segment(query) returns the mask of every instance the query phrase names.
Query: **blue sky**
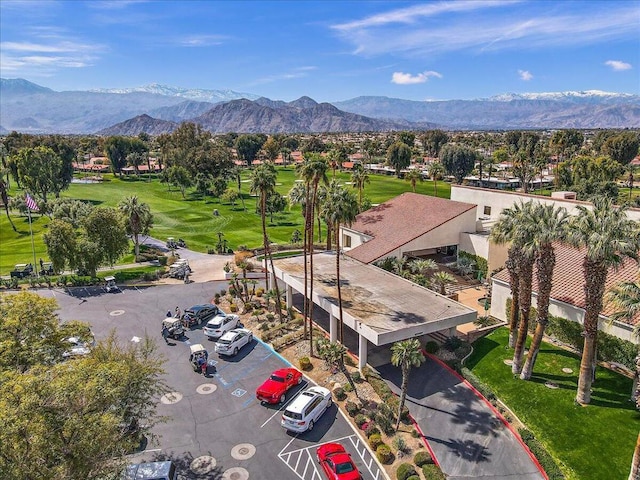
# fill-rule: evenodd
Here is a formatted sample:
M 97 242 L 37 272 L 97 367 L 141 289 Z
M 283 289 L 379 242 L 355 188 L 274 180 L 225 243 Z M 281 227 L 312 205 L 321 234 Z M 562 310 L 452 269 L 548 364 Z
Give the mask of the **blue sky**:
M 362 95 L 379 95 L 416 100 L 481 98 L 508 92 L 520 93 L 583 90 L 640 93 L 640 1 L 428 1 L 424 2 L 344 1 L 147 1 L 141 0 L 77 1 L 1 0 L 0 5 L 0 75 L 4 78 L 23 78 L 56 90 L 129 87 L 158 83 L 187 88 L 230 89 L 288 101 L 307 95 L 318 101 L 339 101 Z

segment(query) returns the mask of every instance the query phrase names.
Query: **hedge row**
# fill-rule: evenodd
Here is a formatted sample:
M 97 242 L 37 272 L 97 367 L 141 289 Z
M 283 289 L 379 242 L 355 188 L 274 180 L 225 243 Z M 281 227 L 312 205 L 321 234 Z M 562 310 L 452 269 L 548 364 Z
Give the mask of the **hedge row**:
M 559 467 L 554 460 L 541 443 L 537 440 L 532 432 L 524 428 L 520 428 L 518 431 L 522 439 L 537 459 L 544 469 L 549 479 L 550 480 L 562 480 L 566 478 L 562 473 Z

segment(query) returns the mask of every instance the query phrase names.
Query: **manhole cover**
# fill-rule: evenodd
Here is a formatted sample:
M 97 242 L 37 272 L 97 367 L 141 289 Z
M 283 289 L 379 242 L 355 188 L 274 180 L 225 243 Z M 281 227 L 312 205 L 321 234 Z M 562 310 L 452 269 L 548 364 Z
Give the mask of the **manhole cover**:
M 125 313 L 125 310 L 114 310 L 109 313 L 110 316 L 119 316 Z
M 255 446 L 248 443 L 240 444 L 233 447 L 231 451 L 231 454 L 234 459 L 241 460 L 246 460 L 250 458 L 255 454 L 256 450 Z
M 558 389 L 559 387 L 559 385 L 553 382 L 545 382 L 545 386 L 548 388 L 553 389 Z
M 164 404 L 169 404 L 167 405 L 178 403 L 183 397 L 183 395 L 179 392 L 169 392 L 161 397 L 160 401 Z
M 511 366 L 513 364 L 513 360 L 511 359 L 504 359 L 503 361 L 505 365 Z
M 201 385 L 197 387 L 196 392 L 203 395 L 210 394 L 216 391 L 218 385 L 210 383 L 206 383 Z
M 200 475 L 210 473 L 216 466 L 216 461 L 214 457 L 208 456 L 201 456 L 196 458 L 191 462 L 190 466 L 190 470 L 194 473 Z
M 573 373 L 573 370 L 570 368 L 564 367 L 563 369 L 562 367 L 562 372 L 569 374 Z
M 234 467 L 225 471 L 222 476 L 222 480 L 249 480 L 249 474 L 247 470 L 241 467 Z

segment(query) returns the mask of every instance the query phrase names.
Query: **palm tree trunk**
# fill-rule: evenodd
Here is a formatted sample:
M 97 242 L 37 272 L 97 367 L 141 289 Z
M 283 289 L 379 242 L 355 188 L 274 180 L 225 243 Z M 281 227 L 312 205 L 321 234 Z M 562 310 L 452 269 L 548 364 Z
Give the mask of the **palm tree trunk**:
M 339 239 L 337 234 L 336 236 L 336 280 L 338 297 L 339 315 L 339 340 L 344 346 L 343 327 L 343 318 L 342 297 L 341 293 L 340 270 L 340 244 Z M 339 232 L 339 222 L 336 222 L 335 226 L 335 230 Z
M 553 271 L 555 266 L 555 255 L 551 244 L 544 244 L 538 257 L 537 262 L 538 294 L 537 311 L 537 324 L 526 361 L 520 376 L 521 379 L 526 380 L 530 379 L 532 374 L 535 363 L 548 321 L 548 313 Z
M 308 241 L 308 232 L 306 220 L 306 215 L 305 218 L 305 226 L 303 236 L 303 249 L 304 271 L 304 281 L 303 304 L 303 314 L 304 336 L 305 340 L 307 337 L 307 333 L 308 329 L 307 324 L 307 294 L 308 290 L 307 263 Z M 306 205 L 305 208 L 306 211 Z
M 512 366 L 512 374 L 521 374 L 522 367 L 523 355 L 528 334 L 529 318 L 531 302 L 531 283 L 533 267 L 533 260 L 524 258 L 520 267 L 519 277 L 520 276 L 519 294 L 520 314 L 520 324 L 518 330 L 518 335 L 516 341 Z
M 510 278 L 510 286 L 512 298 L 509 316 L 509 340 L 508 344 L 509 348 L 515 348 L 518 326 L 520 321 L 519 308 L 519 277 L 517 265 L 518 264 L 517 251 L 511 247 L 506 265 Z
M 594 366 L 596 359 L 596 351 L 598 327 L 598 320 L 599 314 L 602 310 L 605 285 L 607 273 L 606 267 L 600 262 L 592 262 L 585 258 L 583 265 L 585 280 L 585 305 L 586 303 L 584 322 L 584 344 L 580 368 L 580 375 L 578 381 L 578 388 L 576 396 L 576 402 L 580 404 L 590 404 L 591 388 L 593 381 Z
M 310 252 L 309 275 L 310 281 L 309 290 L 310 288 L 309 297 L 309 318 L 310 344 L 310 356 L 314 356 L 313 343 L 313 313 L 314 307 L 313 298 L 314 276 L 314 270 L 313 266 L 314 252 L 313 227 L 313 220 L 315 216 L 315 207 L 317 199 L 317 193 L 318 183 L 314 181 L 311 206 L 310 225 Z
M 630 472 L 628 480 L 636 480 L 640 479 L 640 431 L 637 438 L 637 439 L 632 461 Z
M 139 236 L 136 232 L 133 237 L 134 237 L 134 249 L 135 261 L 137 261 L 139 256 Z
M 403 364 L 402 369 L 402 378 L 401 393 L 398 412 L 397 415 L 397 420 L 395 430 L 398 431 L 401 419 L 401 414 L 406 400 L 406 396 L 408 388 L 408 379 L 410 370 L 407 364 Z

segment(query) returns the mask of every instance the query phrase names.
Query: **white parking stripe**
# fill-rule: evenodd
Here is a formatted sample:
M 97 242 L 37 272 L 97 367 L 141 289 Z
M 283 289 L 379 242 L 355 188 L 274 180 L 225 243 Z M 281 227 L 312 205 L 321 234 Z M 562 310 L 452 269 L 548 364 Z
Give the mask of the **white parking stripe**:
M 375 460 L 371 454 L 369 454 L 369 463 L 366 462 L 365 455 L 369 453 L 363 441 L 363 448 L 362 452 L 358 449 L 358 445 L 360 442 L 359 436 L 351 436 L 350 440 L 352 444 L 358 453 L 362 461 L 373 478 L 377 480 L 380 474 L 380 469 L 375 467 L 375 474 L 371 467 L 374 465 L 377 467 Z M 356 439 L 354 442 L 354 438 Z
M 262 428 L 268 423 L 286 407 L 296 396 L 292 396 L 289 400 L 284 403 L 277 411 L 262 424 L 260 428 Z M 299 391 L 300 391 L 305 388 L 308 383 L 307 381 L 307 383 L 303 383 L 302 386 Z

